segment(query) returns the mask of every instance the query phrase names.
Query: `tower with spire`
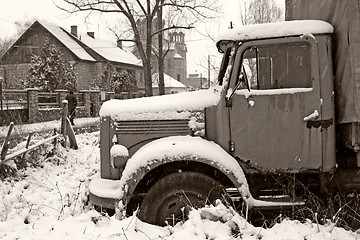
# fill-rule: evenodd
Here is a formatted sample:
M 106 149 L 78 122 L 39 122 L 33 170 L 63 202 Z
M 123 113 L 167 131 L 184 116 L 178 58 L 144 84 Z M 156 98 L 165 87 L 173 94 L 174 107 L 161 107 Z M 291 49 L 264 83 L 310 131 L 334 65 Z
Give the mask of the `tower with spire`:
M 186 56 L 187 52 L 187 49 L 185 41 L 185 36 L 184 32 L 175 30 L 173 31 L 169 30 L 163 32 L 163 52 L 167 54 L 164 60 L 164 73 L 181 82 L 186 80 L 187 76 L 187 60 Z M 146 40 L 146 19 L 138 20 L 137 22 L 140 33 L 141 38 L 143 41 L 143 45 L 145 48 Z M 158 62 L 156 56 L 154 55 L 151 60 L 152 66 L 152 73 L 158 73 Z M 154 49 L 158 49 L 158 36 L 159 35 L 155 34 L 152 40 L 152 44 Z M 158 31 L 159 29 L 156 18 L 153 21 L 153 27 L 152 32 Z M 140 57 L 136 48 L 133 52 L 137 57 Z

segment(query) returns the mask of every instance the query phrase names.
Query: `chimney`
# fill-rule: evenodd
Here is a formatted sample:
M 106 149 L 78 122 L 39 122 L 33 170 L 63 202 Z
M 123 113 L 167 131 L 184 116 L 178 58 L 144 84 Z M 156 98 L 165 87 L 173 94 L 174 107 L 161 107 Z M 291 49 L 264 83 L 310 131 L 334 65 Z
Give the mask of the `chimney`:
M 71 27 L 71 34 L 75 36 L 76 37 L 78 37 L 77 28 L 77 27 L 78 26 L 74 25 L 72 26 Z
M 121 48 L 121 50 L 123 46 L 122 45 L 122 40 L 118 39 L 120 40 L 117 40 L 117 47 Z
M 87 35 L 91 37 L 92 38 L 96 38 L 94 36 L 94 32 L 87 32 Z

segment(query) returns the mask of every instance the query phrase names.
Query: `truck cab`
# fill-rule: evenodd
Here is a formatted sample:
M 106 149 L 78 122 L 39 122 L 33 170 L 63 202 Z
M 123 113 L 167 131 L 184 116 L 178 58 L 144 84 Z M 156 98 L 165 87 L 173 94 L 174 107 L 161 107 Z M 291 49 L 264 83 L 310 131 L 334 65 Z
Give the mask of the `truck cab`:
M 270 172 L 290 171 L 295 172 L 329 172 L 335 168 L 335 137 L 333 79 L 331 49 L 331 37 L 332 27 L 328 23 L 317 21 L 293 21 L 271 24 L 257 25 L 250 33 L 256 36 L 250 38 L 244 34 L 240 38 L 234 29 L 234 34 L 226 36 L 217 43 L 219 51 L 223 52 L 231 69 L 225 91 L 226 95 L 222 99 L 223 103 L 206 110 L 207 120 L 207 139 L 216 141 L 233 156 L 238 158 L 249 171 Z M 309 34 L 305 34 L 308 30 L 300 31 L 296 34 L 293 28 L 306 29 L 308 25 L 318 26 Z M 270 28 L 273 32 L 271 39 L 264 36 Z M 279 33 L 274 32 L 273 26 L 279 27 Z M 218 126 L 225 123 L 224 127 Z
M 124 216 L 139 208 L 139 218 L 150 223 L 161 225 L 182 217 L 187 206 L 195 207 L 210 203 L 219 198 L 238 201 L 250 208 L 265 207 L 282 207 L 305 204 L 301 199 L 304 188 L 320 191 L 338 167 L 336 155 L 336 125 L 332 42 L 333 26 L 326 22 L 317 20 L 303 20 L 245 26 L 230 30 L 219 38 L 216 46 L 223 56 L 217 85 L 207 90 L 146 98 L 121 100 L 114 99 L 104 103 L 100 111 L 101 121 L 100 137 L 101 169 L 99 176 L 93 179 L 89 187 L 91 200 L 95 205 L 119 210 Z M 281 201 L 278 196 L 286 196 Z M 340 174 L 340 180 L 346 179 Z

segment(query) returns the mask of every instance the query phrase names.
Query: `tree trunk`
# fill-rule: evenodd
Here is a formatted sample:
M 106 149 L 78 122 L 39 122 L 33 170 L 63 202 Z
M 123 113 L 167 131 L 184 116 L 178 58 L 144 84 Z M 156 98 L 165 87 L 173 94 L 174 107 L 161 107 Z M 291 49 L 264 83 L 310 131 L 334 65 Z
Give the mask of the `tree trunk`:
M 146 17 L 147 22 L 146 37 L 146 62 L 144 62 L 145 86 L 145 95 L 147 96 L 151 96 L 153 95 L 152 86 L 152 78 L 151 69 L 152 39 L 152 18 L 149 13 Z M 147 12 L 150 13 L 151 9 L 150 0 L 147 0 Z
M 145 90 L 145 96 L 151 96 L 153 95 L 152 86 L 151 66 L 151 63 L 149 58 L 146 58 L 146 60 L 143 64 L 144 68 L 144 72 Z
M 163 33 L 161 30 L 158 35 L 158 46 L 159 50 L 158 63 L 158 69 L 159 89 L 159 95 L 165 95 L 164 73 L 164 58 L 165 58 L 163 54 Z M 163 10 L 162 9 L 163 0 L 161 0 L 160 6 L 158 13 L 158 27 L 160 31 L 163 27 L 162 20 L 163 20 L 162 13 Z

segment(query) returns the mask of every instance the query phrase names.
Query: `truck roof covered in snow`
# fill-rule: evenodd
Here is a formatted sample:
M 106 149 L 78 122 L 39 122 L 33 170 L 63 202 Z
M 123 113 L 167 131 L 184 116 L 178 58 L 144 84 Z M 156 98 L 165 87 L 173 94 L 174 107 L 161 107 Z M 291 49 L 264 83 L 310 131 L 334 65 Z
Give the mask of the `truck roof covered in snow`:
M 272 38 L 277 37 L 292 36 L 296 36 L 310 34 L 320 34 L 333 33 L 334 29 L 331 24 L 324 21 L 316 20 L 300 20 L 298 21 L 288 21 L 269 23 L 258 24 L 241 26 L 227 31 L 220 35 L 218 41 L 228 40 L 239 41 L 244 41 L 258 39 Z

